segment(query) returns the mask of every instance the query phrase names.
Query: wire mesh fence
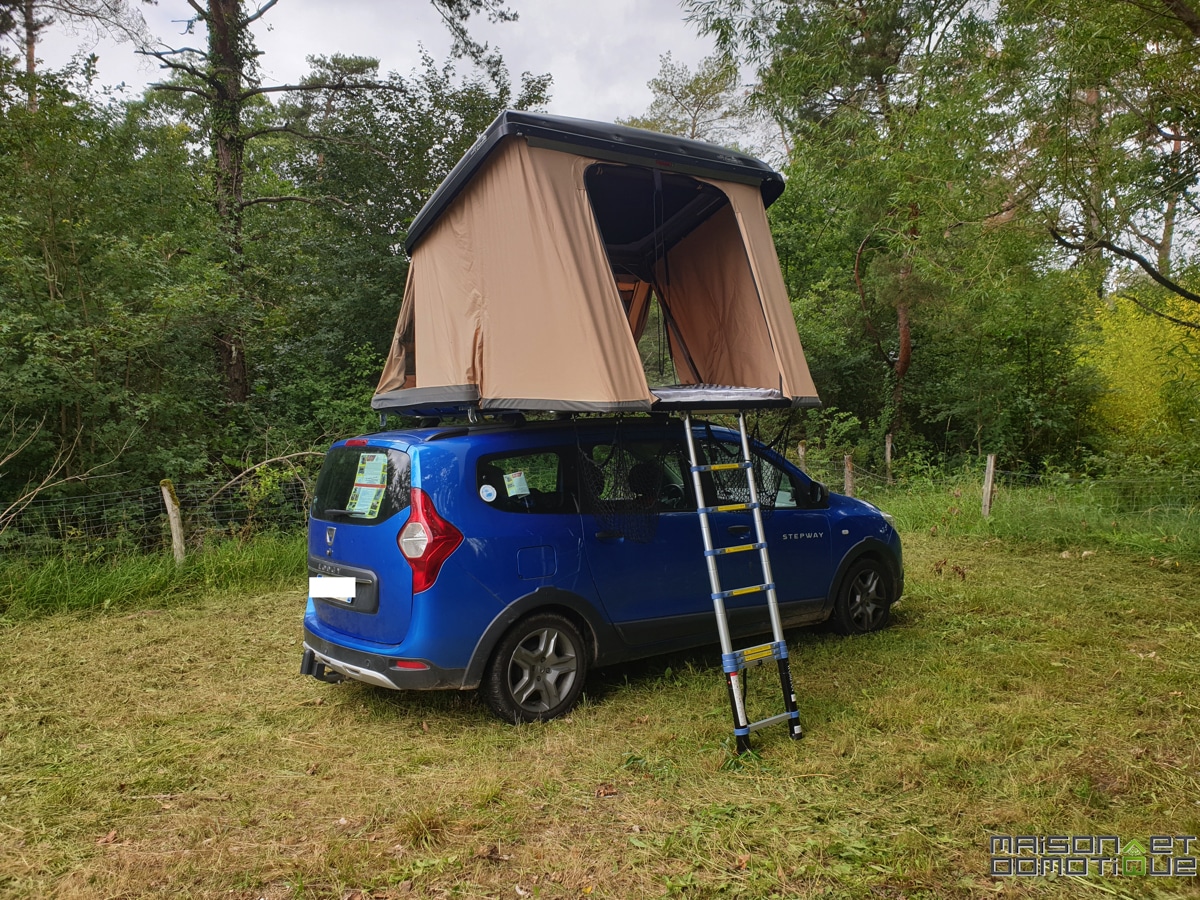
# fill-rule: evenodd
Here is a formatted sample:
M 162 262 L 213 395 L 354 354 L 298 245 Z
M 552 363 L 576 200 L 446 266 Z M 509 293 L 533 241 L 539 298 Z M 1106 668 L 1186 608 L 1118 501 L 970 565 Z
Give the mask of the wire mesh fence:
M 0 560 L 44 558 L 50 556 L 90 559 L 170 550 L 171 540 L 166 504 L 160 486 L 68 498 L 34 499 L 0 532 Z M 295 531 L 304 527 L 311 493 L 311 479 L 295 472 L 286 477 L 225 485 L 220 482 L 199 482 L 175 486 L 183 521 L 186 545 L 195 550 L 216 539 L 243 538 L 264 530 Z
M 171 550 L 171 537 L 162 490 L 156 485 L 140 489 L 67 498 L 35 499 L 0 531 L 0 561 L 58 556 L 87 560 Z M 1200 472 L 1093 478 L 1052 474 L 1035 475 L 1002 470 L 995 472 L 994 510 L 1018 516 L 1034 510 L 1098 524 L 1136 521 L 1141 527 L 1200 525 Z M 279 475 L 236 483 L 199 482 L 176 486 L 189 551 L 223 538 L 245 538 L 263 531 L 295 532 L 305 527 L 314 477 L 305 470 L 295 469 Z M 886 472 L 853 465 L 850 480 L 843 459 L 808 455 L 804 471 L 839 494 L 852 485 L 853 495 L 886 508 L 904 498 L 923 497 L 952 511 L 979 515 L 984 479 L 982 464 L 956 471 Z M 788 457 L 797 463 L 794 450 Z

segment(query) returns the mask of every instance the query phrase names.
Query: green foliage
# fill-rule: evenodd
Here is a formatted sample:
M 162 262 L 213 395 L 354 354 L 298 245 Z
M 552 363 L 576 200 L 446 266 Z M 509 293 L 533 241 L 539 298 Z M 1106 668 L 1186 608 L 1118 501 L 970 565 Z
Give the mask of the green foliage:
M 96 102 L 73 70 L 42 81 L 38 112 L 30 113 L 9 69 L 0 68 L 0 176 L 10 188 L 0 199 L 0 363 L 8 388 L 7 400 L 19 418 L 46 422 L 42 433 L 7 470 L 0 491 L 8 493 L 45 470 L 45 459 L 59 447 L 76 445 L 70 468 L 79 471 L 121 453 L 124 467 L 155 471 L 163 460 L 165 442 L 182 475 L 203 468 L 204 421 L 213 412 L 206 386 L 206 353 L 195 312 L 199 297 L 220 291 L 219 275 L 199 266 L 187 247 L 199 244 L 209 220 L 195 196 L 180 132 L 150 125 L 132 111 Z
M 1096 251 L 1070 270 L 1046 223 L 1113 237 L 1145 225 L 1138 238 L 1171 254 L 1169 221 L 1182 233 L 1193 206 L 1186 199 L 1192 143 L 1185 137 L 1171 149 L 1167 133 L 1184 127 L 1184 104 L 1195 78 L 1183 72 L 1187 53 L 1168 58 L 1145 39 L 1152 34 L 1179 48 L 1194 40 L 1170 14 L 1157 24 L 1135 4 L 1051 4 L 1049 29 L 1043 25 L 1043 4 L 1008 3 L 997 7 L 933 0 L 769 4 L 742 0 L 692 0 L 684 5 L 724 50 L 759 68 L 754 102 L 775 117 L 789 147 L 788 188 L 770 216 L 805 351 L 824 402 L 860 420 L 865 445 L 882 445 L 866 433 L 893 431 L 903 452 L 932 452 L 945 459 L 996 451 L 1011 465 L 1037 470 L 1046 463 L 1082 465 L 1124 428 L 1103 406 L 1108 389 L 1122 389 L 1116 371 L 1094 352 L 1097 290 L 1123 286 L 1122 300 L 1187 320 L 1193 307 L 1100 267 Z M 1186 380 L 1171 393 L 1177 422 L 1195 419 L 1199 406 Z M 1111 92 L 1097 107 L 1086 90 L 1096 84 Z M 1170 343 L 1186 355 L 1193 338 Z M 1175 265 L 1181 283 L 1191 276 Z
M 410 220 L 475 137 L 503 107 L 543 105 L 550 79 L 525 75 L 519 87 L 437 66 L 426 56 L 422 69 L 407 77 L 391 74 L 372 92 L 303 91 L 276 106 L 261 96 L 243 105 L 242 126 L 265 135 L 246 146 L 243 190 L 250 199 L 241 216 L 236 267 L 215 211 L 209 144 L 213 111 L 186 91 L 155 92 L 129 104 L 94 95 L 84 73 L 73 69 L 41 77 L 38 111 L 29 111 L 21 79 L 7 62 L 0 63 L 0 176 L 9 188 L 0 199 L 0 367 L 7 381 L 6 420 L 27 429 L 0 443 L 15 446 L 42 424 L 27 447 L 0 472 L 0 498 L 14 498 L 44 475 L 57 453 L 65 454 L 68 476 L 108 461 L 109 489 L 230 473 L 275 451 L 324 445 L 330 437 L 377 426 L 368 402 L 391 339 L 408 268 L 401 244 Z M 376 74 L 375 61 L 335 57 L 314 60 L 314 83 Z M 229 403 L 227 354 L 244 353 L 251 390 L 247 403 Z M 185 74 L 172 85 L 187 87 Z
M 618 120 L 623 124 L 654 131 L 718 143 L 736 143 L 739 138 L 737 123 L 741 113 L 741 99 L 735 94 L 739 81 L 737 66 L 731 58 L 718 54 L 701 60 L 694 74 L 686 64 L 676 63 L 668 51 L 661 56 L 659 73 L 647 83 L 654 96 L 653 102 L 644 115 Z

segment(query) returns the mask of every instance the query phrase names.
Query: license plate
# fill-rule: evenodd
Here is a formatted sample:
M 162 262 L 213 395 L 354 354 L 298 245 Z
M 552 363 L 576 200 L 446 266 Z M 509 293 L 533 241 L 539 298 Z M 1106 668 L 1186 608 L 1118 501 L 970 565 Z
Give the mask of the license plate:
M 352 577 L 318 576 L 310 576 L 309 583 L 309 597 L 335 601 L 349 605 L 354 602 L 356 594 L 356 580 Z

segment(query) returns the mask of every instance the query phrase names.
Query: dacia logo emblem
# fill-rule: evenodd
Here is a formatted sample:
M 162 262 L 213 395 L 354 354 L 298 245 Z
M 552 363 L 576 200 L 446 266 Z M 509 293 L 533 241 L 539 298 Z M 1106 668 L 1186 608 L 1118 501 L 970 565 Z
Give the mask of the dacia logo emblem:
M 325 538 L 327 547 L 326 553 L 328 557 L 332 555 L 332 548 L 335 536 L 336 530 L 335 526 L 327 526 L 325 534 Z

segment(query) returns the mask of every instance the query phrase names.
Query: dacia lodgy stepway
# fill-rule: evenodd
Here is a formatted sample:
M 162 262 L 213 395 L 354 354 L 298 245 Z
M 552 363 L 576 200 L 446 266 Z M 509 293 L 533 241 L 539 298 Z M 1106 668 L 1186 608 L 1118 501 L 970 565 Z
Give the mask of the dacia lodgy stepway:
M 496 714 L 511 722 L 543 720 L 563 715 L 579 699 L 589 668 L 716 642 L 717 633 L 683 428 L 677 419 L 627 417 L 618 419 L 450 425 L 385 432 L 338 442 L 329 450 L 318 479 L 311 511 L 308 565 L 312 590 L 305 617 L 303 672 L 329 682 L 348 678 L 391 689 L 480 689 Z M 753 459 L 783 625 L 790 627 L 830 620 L 844 634 L 881 629 L 903 587 L 901 544 L 889 517 L 868 503 L 831 493 L 769 448 L 754 444 Z M 709 463 L 740 458 L 738 432 L 706 424 L 693 425 L 698 451 Z M 760 596 L 727 600 L 734 638 L 770 632 L 767 609 Z M 716 544 L 729 546 L 753 540 L 750 513 L 738 510 L 709 517 Z M 704 474 L 706 502 L 736 503 L 747 482 L 740 473 L 726 482 L 719 471 Z M 720 556 L 722 583 L 750 584 L 757 553 Z M 323 583 L 347 585 L 353 578 L 353 591 L 322 591 Z

